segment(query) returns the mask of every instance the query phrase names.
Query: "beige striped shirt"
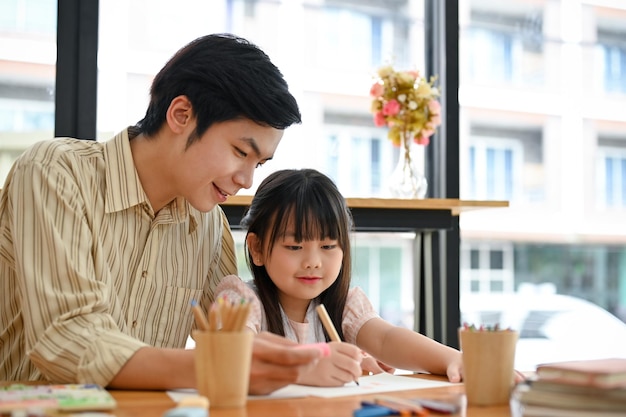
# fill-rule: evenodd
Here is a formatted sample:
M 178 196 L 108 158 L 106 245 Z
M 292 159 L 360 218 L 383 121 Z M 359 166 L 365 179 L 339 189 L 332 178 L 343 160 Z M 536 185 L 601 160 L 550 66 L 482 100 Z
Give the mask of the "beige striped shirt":
M 56 139 L 39 143 L 25 152 L 13 166 L 0 195 L 0 380 L 48 380 L 58 382 L 89 382 L 107 385 L 136 350 L 146 345 L 183 348 L 193 324 L 189 301 L 196 299 L 206 311 L 213 298 L 213 290 L 224 275 L 236 273 L 234 245 L 226 217 L 219 206 L 208 213 L 201 213 L 179 198 L 154 214 L 135 169 L 129 143 L 128 130 L 103 143 L 71 139 Z

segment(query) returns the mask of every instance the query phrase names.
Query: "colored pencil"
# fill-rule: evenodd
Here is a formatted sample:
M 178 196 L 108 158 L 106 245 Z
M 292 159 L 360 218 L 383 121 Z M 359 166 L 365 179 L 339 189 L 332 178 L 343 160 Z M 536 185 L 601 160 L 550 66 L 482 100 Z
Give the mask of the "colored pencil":
M 328 313 L 324 305 L 322 303 L 316 307 L 316 311 L 323 325 L 331 340 L 335 342 L 342 342 L 336 329 L 332 322 Z M 360 385 L 357 379 L 354 380 L 357 386 L 361 386 Z

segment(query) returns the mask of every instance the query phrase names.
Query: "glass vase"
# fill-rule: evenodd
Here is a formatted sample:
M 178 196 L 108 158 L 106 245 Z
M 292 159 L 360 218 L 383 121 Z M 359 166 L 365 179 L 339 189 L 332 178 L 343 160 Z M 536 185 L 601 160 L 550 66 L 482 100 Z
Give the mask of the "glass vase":
M 425 174 L 425 145 L 420 145 L 414 142 L 411 134 L 406 134 L 403 139 L 400 148 L 398 163 L 388 179 L 389 185 L 389 189 L 393 198 L 414 199 L 421 199 L 425 198 L 427 192 L 428 184 Z

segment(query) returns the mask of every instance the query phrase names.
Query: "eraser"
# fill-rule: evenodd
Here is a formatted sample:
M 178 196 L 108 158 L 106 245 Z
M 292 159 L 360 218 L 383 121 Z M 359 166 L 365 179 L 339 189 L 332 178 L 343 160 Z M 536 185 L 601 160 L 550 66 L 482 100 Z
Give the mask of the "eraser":
M 190 407 L 184 406 L 186 407 L 179 407 L 173 408 L 167 411 L 163 415 L 163 417 L 208 417 L 208 410 L 202 407 Z
M 312 344 L 302 344 L 296 347 L 296 349 L 317 349 L 321 351 L 322 353 L 322 357 L 326 357 L 330 356 L 331 353 L 329 345 L 326 343 L 314 343 Z
M 208 412 L 210 403 L 208 397 L 197 395 L 184 397 L 178 402 L 176 407 L 171 409 L 164 413 L 162 417 L 208 417 L 209 413 Z

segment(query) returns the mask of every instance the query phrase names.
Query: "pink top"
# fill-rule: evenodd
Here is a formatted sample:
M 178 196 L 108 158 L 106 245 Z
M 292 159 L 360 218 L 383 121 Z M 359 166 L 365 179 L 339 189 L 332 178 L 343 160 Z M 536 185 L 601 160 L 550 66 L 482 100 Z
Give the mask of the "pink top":
M 237 302 L 243 298 L 251 300 L 251 311 L 246 325 L 255 333 L 267 330 L 267 322 L 259 299 L 255 292 L 250 286 L 235 275 L 230 275 L 223 278 L 216 289 L 216 299 L 223 297 L 229 300 Z M 364 292 L 358 287 L 353 287 L 349 291 L 343 315 L 342 329 L 345 341 L 352 344 L 356 344 L 356 338 L 362 326 L 368 321 L 373 318 L 379 317 Z M 304 323 L 295 322 L 287 318 L 281 308 L 286 337 L 299 343 L 315 343 L 324 342 L 323 328 L 315 310 L 316 304 L 312 301 L 307 311 Z

